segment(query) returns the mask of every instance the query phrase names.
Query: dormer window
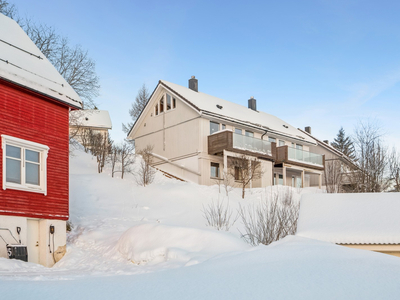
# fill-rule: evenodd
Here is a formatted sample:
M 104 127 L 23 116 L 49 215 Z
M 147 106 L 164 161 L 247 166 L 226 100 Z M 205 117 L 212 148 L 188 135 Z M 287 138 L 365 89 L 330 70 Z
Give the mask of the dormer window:
M 168 93 L 166 96 L 167 96 L 166 99 L 167 99 L 166 104 L 166 108 L 167 112 L 169 109 L 170 111 L 172 107 L 171 103 L 172 105 L 171 101 L 171 97 Z
M 168 94 L 163 95 L 161 98 L 157 103 L 154 108 L 154 115 L 156 116 L 162 113 L 172 110 L 176 108 L 176 98 L 175 98 Z M 165 97 L 165 101 L 164 99 Z
M 160 100 L 160 113 L 163 113 L 164 111 L 164 98 L 163 96 Z

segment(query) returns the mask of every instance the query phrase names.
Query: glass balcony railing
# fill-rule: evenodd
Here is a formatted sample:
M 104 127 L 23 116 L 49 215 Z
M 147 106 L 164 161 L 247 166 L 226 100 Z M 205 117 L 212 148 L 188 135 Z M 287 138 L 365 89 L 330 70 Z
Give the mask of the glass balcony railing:
M 259 152 L 267 155 L 271 155 L 272 151 L 271 150 L 271 142 L 244 135 L 233 133 L 233 148 L 250 151 L 255 152 Z
M 294 148 L 288 147 L 288 159 L 290 160 L 294 160 L 311 164 L 321 165 L 322 167 L 323 163 L 323 157 L 322 155 Z

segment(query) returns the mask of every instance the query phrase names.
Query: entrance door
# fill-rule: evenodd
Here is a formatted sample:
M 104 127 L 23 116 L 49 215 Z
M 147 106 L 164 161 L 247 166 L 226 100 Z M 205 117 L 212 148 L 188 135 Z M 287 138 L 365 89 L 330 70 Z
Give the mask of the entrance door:
M 28 262 L 39 263 L 39 220 L 28 219 L 27 222 L 27 238 L 28 258 Z

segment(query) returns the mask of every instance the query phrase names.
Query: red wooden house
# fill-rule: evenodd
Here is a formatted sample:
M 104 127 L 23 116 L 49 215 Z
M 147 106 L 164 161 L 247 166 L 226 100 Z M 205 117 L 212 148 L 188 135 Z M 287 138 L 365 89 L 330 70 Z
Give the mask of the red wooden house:
M 28 254 L 28 261 L 50 266 L 61 256 L 66 242 L 66 221 L 69 217 L 69 110 L 81 108 L 81 99 L 29 38 L 16 22 L 0 14 L 0 132 L 1 140 L 0 163 L 0 177 L 2 182 L 0 192 L 0 257 L 7 257 L 6 244 L 23 244 L 27 246 Z

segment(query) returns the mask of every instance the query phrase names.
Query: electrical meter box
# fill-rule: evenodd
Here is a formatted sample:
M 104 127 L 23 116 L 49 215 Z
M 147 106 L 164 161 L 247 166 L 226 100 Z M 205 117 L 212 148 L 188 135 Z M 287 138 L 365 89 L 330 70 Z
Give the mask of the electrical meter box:
M 15 244 L 16 245 L 7 245 L 7 251 L 9 259 L 16 259 L 21 260 L 27 262 L 28 260 L 27 246 Z

